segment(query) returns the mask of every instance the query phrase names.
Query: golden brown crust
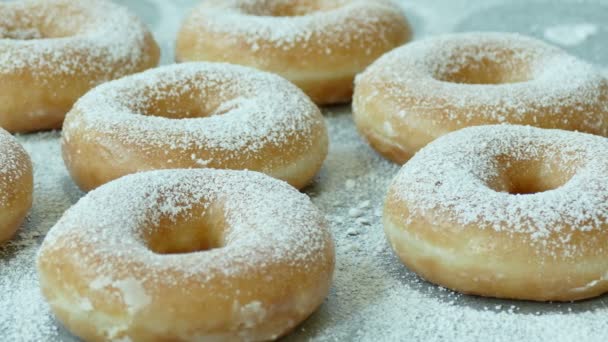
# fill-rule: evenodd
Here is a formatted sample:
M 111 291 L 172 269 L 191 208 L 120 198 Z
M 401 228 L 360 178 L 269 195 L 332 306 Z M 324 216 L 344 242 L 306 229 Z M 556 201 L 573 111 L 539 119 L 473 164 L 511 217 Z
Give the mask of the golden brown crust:
M 295 270 L 291 265 L 273 265 L 273 280 L 269 284 L 266 274 L 250 272 L 246 280 L 237 285 L 241 290 L 241 296 L 234 296 L 233 287 L 225 287 L 229 277 L 215 279 L 202 285 L 198 280 L 184 280 L 188 275 L 171 272 L 159 273 L 159 277 L 170 279 L 179 279 L 183 292 L 177 294 L 168 284 L 164 287 L 150 282 L 142 284 L 156 300 L 143 311 L 138 313 L 136 320 L 130 324 L 128 334 L 133 341 L 190 341 L 186 336 L 198 334 L 221 341 L 235 341 L 240 330 L 246 331 L 248 341 L 274 340 L 286 335 L 311 314 L 322 304 L 331 286 L 331 276 L 334 266 L 333 248 L 328 248 L 323 259 L 333 261 L 312 265 L 305 269 Z M 60 263 L 65 257 L 69 250 L 58 250 L 41 255 L 38 267 L 43 276 L 41 283 L 43 292 L 58 319 L 76 335 L 87 341 L 110 341 L 101 323 L 113 316 L 118 317 L 126 316 L 120 296 L 113 297 L 94 289 L 89 285 L 97 278 L 84 276 L 85 270 L 72 268 L 69 263 Z M 235 303 L 259 303 L 264 307 L 264 314 L 260 320 L 256 304 L 244 308 L 235 312 Z M 84 297 L 95 307 L 95 311 L 81 310 Z M 125 263 L 125 260 L 98 260 L 107 263 Z M 179 323 L 189 329 L 181 332 L 183 338 L 173 332 L 182 330 Z M 254 284 L 265 284 L 266 291 L 256 291 L 261 287 Z M 156 269 L 148 269 L 149 273 L 158 273 Z M 132 272 L 131 277 L 136 278 L 141 275 Z M 73 248 L 94 248 L 80 245 Z M 165 334 L 156 332 L 166 330 Z
M 526 235 L 480 229 L 474 225 L 461 229 L 450 222 L 437 223 L 441 218 L 435 217 L 431 218 L 425 217 L 412 218 L 412 223 L 403 225 L 403 218 L 408 209 L 406 205 L 395 200 L 390 194 L 385 206 L 384 221 L 385 232 L 393 249 L 407 267 L 429 281 L 463 293 L 490 297 L 544 301 L 571 301 L 595 297 L 608 291 L 608 281 L 600 280 L 606 271 L 604 257 L 590 255 L 575 259 L 549 260 L 538 262 L 538 253 L 531 247 Z M 586 247 L 602 250 L 605 242 L 598 232 L 578 232 L 571 238 L 574 245 L 577 241 L 594 242 Z M 548 244 L 559 242 L 565 235 L 554 234 Z M 479 246 L 492 246 L 491 250 L 478 249 Z M 565 251 L 556 251 L 557 254 L 566 255 Z
M 288 151 L 283 144 L 268 145 L 264 149 L 256 151 L 256 158 L 246 158 L 246 152 L 241 152 L 241 158 L 226 160 L 225 151 L 203 150 L 196 146 L 187 149 L 171 150 L 172 141 L 167 141 L 164 148 L 142 142 L 138 147 L 123 141 L 122 137 L 98 133 L 85 128 L 70 129 L 69 140 L 63 139 L 62 144 L 63 158 L 74 182 L 84 191 L 89 191 L 103 184 L 131 173 L 158 169 L 191 168 L 204 167 L 222 169 L 240 169 L 257 170 L 286 181 L 296 188 L 302 188 L 309 184 L 321 167 L 328 151 L 329 144 L 325 122 L 321 117 L 315 119 L 311 133 L 306 142 L 299 142 L 293 137 Z M 71 112 L 72 120 L 77 120 L 79 113 Z M 199 159 L 212 161 L 201 166 Z M 191 155 L 197 155 L 197 159 L 192 160 Z M 308 142 L 314 142 L 311 147 Z

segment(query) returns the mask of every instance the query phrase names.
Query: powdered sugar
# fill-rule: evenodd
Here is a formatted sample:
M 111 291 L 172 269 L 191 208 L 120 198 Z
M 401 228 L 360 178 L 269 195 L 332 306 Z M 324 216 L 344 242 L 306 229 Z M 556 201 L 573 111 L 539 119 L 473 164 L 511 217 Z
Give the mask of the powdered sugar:
M 145 307 L 151 302 L 151 298 L 146 292 L 141 283 L 137 279 L 130 277 L 132 278 L 128 278 L 116 281 L 111 285 L 120 290 L 123 300 L 128 307 L 130 312 L 132 313 L 136 312 L 140 309 Z
M 391 187 L 396 196 L 407 203 L 411 216 L 425 215 L 431 211 L 444 218 L 462 225 L 474 224 L 482 229 L 492 229 L 514 233 L 523 233 L 538 250 L 550 255 L 560 250 L 559 257 L 574 257 L 585 251 L 576 248 L 577 243 L 570 244 L 570 235 L 577 231 L 602 231 L 608 222 L 608 161 L 605 157 L 608 153 L 608 141 L 601 137 L 579 133 L 556 130 L 543 130 L 530 127 L 505 125 L 501 126 L 483 126 L 464 129 L 438 139 L 424 148 L 404 166 Z M 560 172 L 572 177 L 557 189 L 526 195 L 515 195 L 493 187 L 501 186 L 499 181 L 504 164 L 498 161 L 503 155 L 515 161 L 550 162 L 560 166 Z M 557 231 L 564 237 L 552 244 L 549 238 Z M 548 174 L 543 177 L 552 177 Z
M 104 0 L 80 0 L 76 1 L 64 0 L 28 0 L 5 3 L 0 2 L 0 73 L 15 72 L 19 70 L 35 70 L 32 74 L 35 79 L 43 80 L 51 74 L 55 76 L 79 74 L 85 71 L 100 73 L 104 75 L 101 80 L 94 80 L 95 84 L 105 80 L 129 73 L 149 57 L 144 55 L 142 51 L 146 36 L 146 29 L 138 18 L 119 6 Z

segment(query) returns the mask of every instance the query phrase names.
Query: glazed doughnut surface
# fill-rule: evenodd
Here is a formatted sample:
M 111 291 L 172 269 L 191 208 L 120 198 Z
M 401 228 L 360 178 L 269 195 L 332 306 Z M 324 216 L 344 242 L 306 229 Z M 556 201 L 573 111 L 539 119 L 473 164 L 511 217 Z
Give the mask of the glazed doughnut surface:
M 389 0 L 212 0 L 202 2 L 185 20 L 178 36 L 176 53 L 178 61 L 193 61 L 198 60 L 226 62 L 245 65 L 279 74 L 301 87 L 317 104 L 327 104 L 351 101 L 354 76 L 384 53 L 408 41 L 411 37 L 411 29 L 400 8 Z
M 30 208 L 32 204 L 33 180 L 33 172 L 30 158 L 23 148 L 9 133 L 0 128 L 0 243 L 11 238 L 19 227 Z
M 394 249 L 408 267 L 430 281 L 464 293 L 515 299 L 569 301 L 597 296 L 608 291 L 608 140 L 602 137 L 581 133 L 511 125 L 466 128 L 442 137 L 425 147 L 402 168 L 390 187 L 385 204 L 384 219 L 385 231 Z
M 159 59 L 159 48 L 151 35 L 139 19 L 120 6 L 104 0 L 27 0 L 23 1 L 0 2 L 0 126 L 12 132 L 27 132 L 39 130 L 60 128 L 65 115 L 77 99 L 90 89 L 100 83 L 156 66 Z
M 399 163 L 407 161 L 418 150 L 441 135 L 469 126 L 506 123 L 579 131 L 606 136 L 608 132 L 608 82 L 593 66 L 541 41 L 511 33 L 462 33 L 445 35 L 414 42 L 394 50 L 382 57 L 357 78 L 353 103 L 353 113 L 358 129 L 374 148 L 387 158 Z
M 58 318 L 76 335 L 88 341 L 114 340 L 131 341 L 257 340 L 274 339 L 286 333 L 307 317 L 322 303 L 330 287 L 334 264 L 334 246 L 322 214 L 308 198 L 285 183 L 255 172 L 205 169 L 152 171 L 128 176 L 107 184 L 88 194 L 66 213 L 47 235 L 38 256 L 38 268 L 43 292 Z
M 75 182 L 84 190 L 89 190 L 109 181 L 131 173 L 154 169 L 187 168 L 204 168 L 247 169 L 262 172 L 284 180 L 299 188 L 309 183 L 321 166 L 327 154 L 328 138 L 324 119 L 319 110 L 297 87 L 281 77 L 245 67 L 218 63 L 186 63 L 159 68 L 104 84 L 93 90 L 80 99 L 66 118 L 63 133 L 63 153 L 66 164 Z

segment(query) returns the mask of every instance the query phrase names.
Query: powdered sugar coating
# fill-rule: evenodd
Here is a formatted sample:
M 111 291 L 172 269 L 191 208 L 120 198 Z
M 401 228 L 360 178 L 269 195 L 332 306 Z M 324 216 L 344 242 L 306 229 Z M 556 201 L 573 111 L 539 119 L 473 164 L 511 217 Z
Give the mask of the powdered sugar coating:
M 67 260 L 100 279 L 106 278 L 121 272 L 125 265 L 95 262 L 95 260 L 125 260 L 131 275 L 141 274 L 137 265 L 159 271 L 145 273 L 139 282 L 152 281 L 164 284 L 173 284 L 176 279 L 160 278 L 160 272 L 170 270 L 178 272 L 188 279 L 198 279 L 202 286 L 217 275 L 230 276 L 262 269 L 269 263 L 282 263 L 291 267 L 306 268 L 312 263 L 325 262 L 325 251 L 331 247 L 331 239 L 322 214 L 315 208 L 307 197 L 285 183 L 255 172 L 204 169 L 155 171 L 130 175 L 105 185 L 91 192 L 65 213 L 48 234 L 41 249 L 43 254 L 58 249 L 71 250 L 71 255 L 65 255 Z M 152 252 L 142 237 L 153 234 L 161 219 L 169 222 L 191 215 L 192 207 L 201 206 L 220 206 L 226 221 L 223 248 L 178 255 L 163 255 Z
M 226 35 L 227 43 L 233 45 L 244 39 L 249 49 L 254 52 L 268 47 L 259 45 L 261 40 L 272 48 L 288 50 L 297 47 L 305 50 L 309 48 L 320 49 L 322 54 L 331 55 L 335 53 L 334 48 L 357 48 L 361 51 L 372 51 L 372 47 L 380 43 L 378 37 L 382 37 L 386 25 L 378 25 L 387 14 L 404 18 L 401 9 L 391 1 L 347 0 L 306 1 L 296 2 L 289 0 L 224 0 L 220 1 L 206 1 L 193 11 L 191 21 L 205 26 L 208 31 Z M 293 6 L 292 13 L 281 13 L 281 9 Z
M 602 137 L 581 133 L 511 125 L 468 127 L 440 138 L 424 148 L 405 165 L 394 180 L 390 191 L 406 203 L 410 212 L 402 218 L 407 221 L 417 215 L 428 215 L 431 211 L 444 218 L 461 226 L 472 225 L 485 229 L 525 234 L 538 249 L 550 255 L 553 250 L 561 248 L 566 257 L 575 256 L 582 251 L 575 248 L 567 248 L 569 236 L 575 232 L 596 231 L 603 233 L 608 222 L 608 158 L 608 140 Z M 556 189 L 525 195 L 517 195 L 497 191 L 488 186 L 499 176 L 502 165 L 498 159 L 505 155 L 517 161 L 554 161 L 562 167 L 561 171 L 573 175 L 566 183 Z M 563 237 L 558 245 L 547 244 L 545 240 L 558 231 Z
M 21 176 L 23 172 L 23 168 L 19 166 L 21 161 L 26 154 L 23 148 L 11 134 L 0 128 L 0 174 L 2 174 L 2 178 L 7 180 L 10 183 Z
M 220 63 L 185 63 L 160 68 L 107 83 L 96 88 L 80 99 L 66 118 L 64 129 L 64 139 L 69 140 L 71 131 L 81 129 L 99 133 L 84 138 L 96 139 L 96 135 L 114 138 L 128 146 L 132 144 L 142 148 L 144 152 L 170 144 L 169 150 L 178 152 L 192 148 L 221 151 L 226 160 L 255 158 L 257 152 L 269 145 L 282 145 L 285 153 L 289 153 L 291 143 L 296 139 L 310 147 L 313 143 L 308 137 L 322 118 L 319 109 L 295 86 L 279 76 L 245 67 Z M 201 97 L 200 103 L 218 102 L 207 116 L 178 119 L 169 118 L 174 115 L 178 117 L 182 109 L 178 106 L 163 114 L 169 117 L 149 115 L 145 112 L 151 102 L 170 98 L 177 99 L 184 97 Z M 215 94 L 214 98 L 205 99 L 211 91 Z M 209 161 L 201 160 L 201 166 L 205 166 Z M 188 153 L 184 158 L 192 158 Z
M 23 148 L 12 135 L 0 128 L 0 185 L 13 187 L 16 182 L 24 177 L 31 168 L 28 156 Z M 14 196 L 14 191 L 4 191 L 0 192 L 0 205 L 4 205 L 9 201 L 9 197 Z
M 106 0 L 26 0 L 4 3 L 0 3 L 0 73 L 13 73 L 20 70 L 41 69 L 55 77 L 78 74 L 89 71 L 102 72 L 104 75 L 101 80 L 93 80 L 97 83 L 130 72 L 149 59 L 143 52 L 147 31 L 139 19 L 124 8 Z M 32 77 L 44 79 L 50 75 L 41 75 L 34 72 Z M 51 37 L 45 37 L 50 31 Z
M 396 114 L 405 120 L 414 113 L 434 122 L 438 117 L 430 117 L 425 109 L 432 108 L 455 123 L 467 122 L 477 117 L 488 123 L 509 123 L 541 120 L 545 117 L 568 124 L 583 121 L 583 125 L 604 135 L 608 134 L 607 116 L 575 111 L 564 116 L 562 108 L 581 108 L 592 107 L 603 113 L 608 113 L 607 88 L 606 80 L 593 66 L 543 42 L 517 34 L 481 32 L 449 34 L 421 40 L 396 49 L 379 59 L 362 74 L 357 77 L 357 86 L 364 82 L 377 90 L 365 98 L 359 99 L 358 108 L 370 101 L 381 98 L 390 99 L 408 109 Z M 444 77 L 470 66 L 471 62 L 499 64 L 505 73 L 519 74 L 524 77 L 511 83 L 493 84 L 468 84 L 443 81 Z M 452 114 L 457 111 L 462 111 L 462 117 Z M 505 59 L 505 50 L 511 50 Z

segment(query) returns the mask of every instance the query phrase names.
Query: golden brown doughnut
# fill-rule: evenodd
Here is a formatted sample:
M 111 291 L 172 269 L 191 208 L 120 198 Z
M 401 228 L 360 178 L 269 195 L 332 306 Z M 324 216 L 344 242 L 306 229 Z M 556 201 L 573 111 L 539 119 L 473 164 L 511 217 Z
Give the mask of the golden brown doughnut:
M 254 341 L 275 339 L 289 332 L 312 313 L 322 303 L 330 288 L 334 265 L 334 246 L 322 213 L 302 194 L 286 183 L 256 172 L 205 169 L 152 171 L 127 176 L 94 190 L 69 209 L 48 234 L 40 250 L 37 261 L 42 291 L 59 320 L 73 333 L 87 341 Z
M 156 66 L 159 59 L 159 49 L 155 41 L 142 22 L 123 7 L 104 0 L 23 0 L 25 1 L 0 2 L 0 126 L 12 132 L 27 132 L 39 130 L 60 128 L 65 115 L 77 99 L 90 89 L 100 83 Z
M 569 301 L 593 297 L 608 292 L 608 139 L 583 133 L 510 125 L 468 127 L 437 139 L 418 152 L 401 170 L 390 187 L 384 208 L 384 228 L 393 248 L 407 266 L 427 280 L 464 293 L 495 297 L 544 301 Z
M 400 8 L 389 0 L 208 0 L 202 2 L 185 20 L 178 35 L 176 55 L 178 61 L 215 61 L 246 65 L 279 74 L 296 84 L 319 105 L 351 101 L 354 76 L 386 52 L 408 41 L 411 37 L 411 29 Z
M 397 163 L 404 163 L 418 150 L 441 135 L 469 126 L 506 123 L 579 131 L 606 136 L 608 132 L 608 82 L 593 66 L 541 41 L 511 33 L 461 33 L 435 37 L 415 42 L 394 50 L 378 60 L 357 78 L 353 103 L 354 118 L 360 132 L 380 154 Z
M 66 117 L 63 133 L 63 153 L 65 162 L 75 182 L 84 190 L 89 190 L 109 181 L 134 172 L 156 169 L 192 168 L 245 169 L 262 172 L 286 181 L 299 188 L 308 184 L 320 168 L 327 154 L 328 138 L 324 119 L 319 110 L 297 87 L 279 76 L 240 66 L 218 63 L 185 63 L 155 69 L 101 85 L 82 97 Z
M 0 128 L 0 242 L 4 242 L 13 236 L 25 217 L 32 204 L 33 180 L 33 174 L 31 161 L 29 156 L 23 148 L 9 133 Z

